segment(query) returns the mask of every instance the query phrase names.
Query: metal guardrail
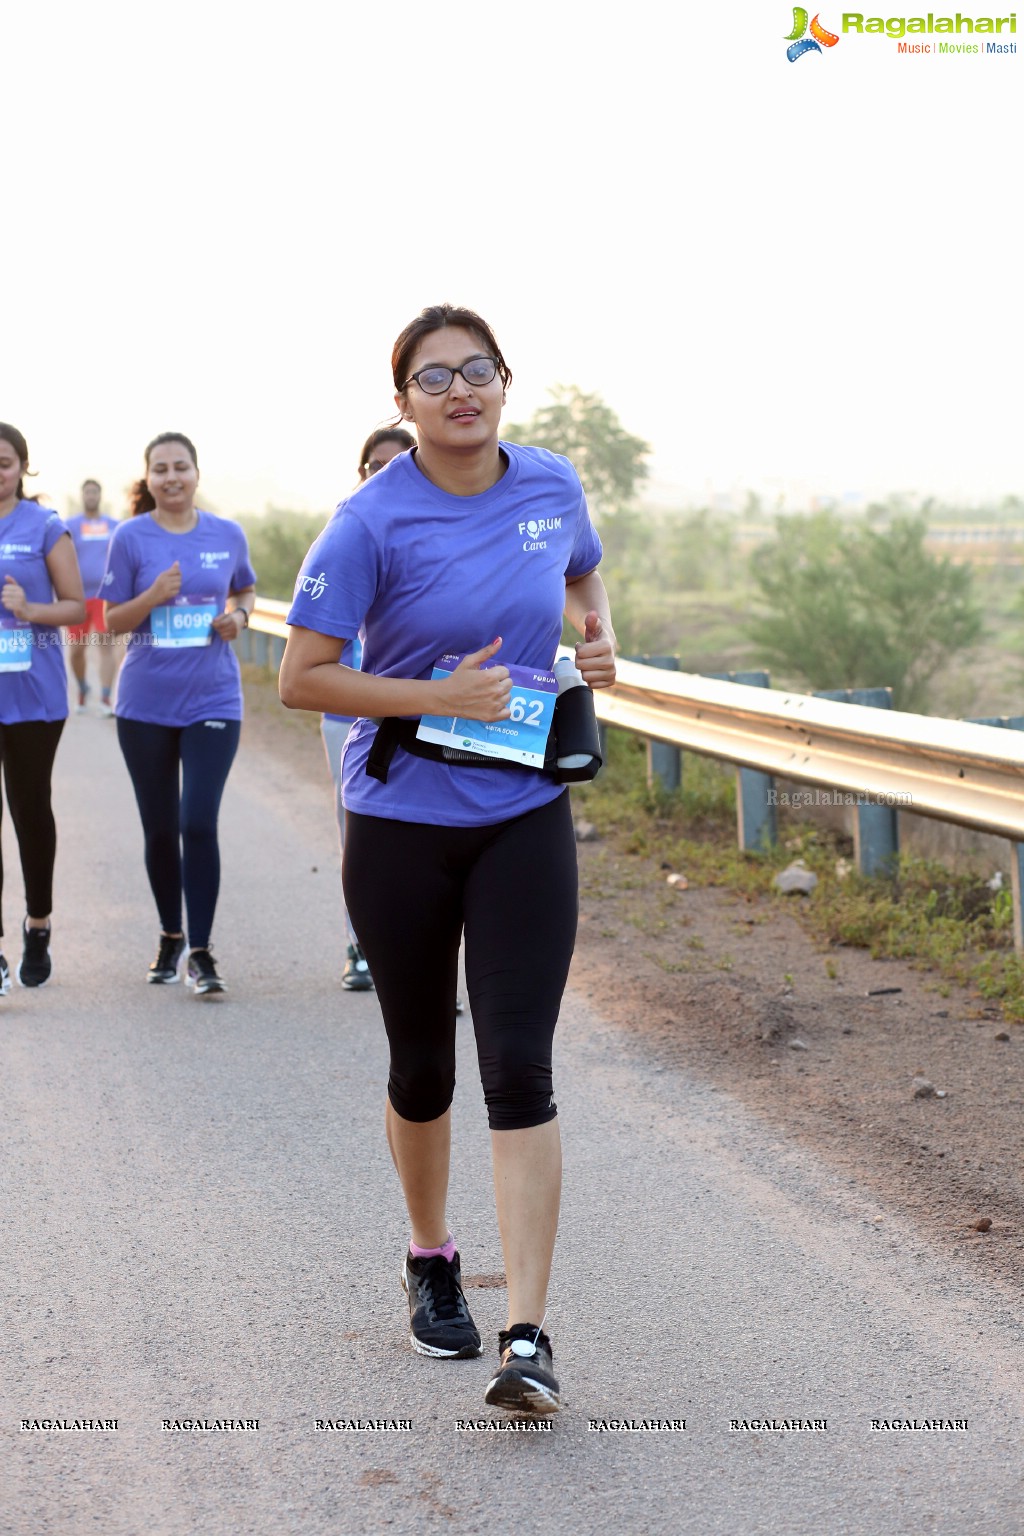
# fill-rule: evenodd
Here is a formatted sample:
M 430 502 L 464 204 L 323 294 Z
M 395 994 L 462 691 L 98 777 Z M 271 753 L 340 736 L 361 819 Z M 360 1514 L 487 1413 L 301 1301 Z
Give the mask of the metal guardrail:
M 780 777 L 859 794 L 905 809 L 1012 839 L 1024 837 L 1024 738 L 995 727 L 921 716 L 659 670 L 620 659 L 616 688 L 596 694 L 598 717 L 612 725 Z
M 600 722 L 769 775 L 826 788 L 1010 839 L 1014 846 L 1011 870 L 1016 948 L 1024 952 L 1024 735 L 994 726 L 934 718 L 666 670 L 619 659 L 616 687 L 594 694 Z M 257 603 L 243 641 L 242 656 L 277 668 L 283 652 L 288 604 L 263 599 Z

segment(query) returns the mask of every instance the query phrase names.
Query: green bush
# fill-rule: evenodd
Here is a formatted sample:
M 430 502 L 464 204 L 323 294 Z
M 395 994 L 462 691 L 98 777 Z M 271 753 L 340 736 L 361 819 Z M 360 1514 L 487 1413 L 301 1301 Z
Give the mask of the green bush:
M 309 548 L 327 523 L 329 513 L 299 513 L 272 509 L 261 517 L 252 516 L 239 518 L 247 536 L 253 565 L 257 575 L 257 590 L 260 597 L 286 601 L 291 599 L 297 574 Z

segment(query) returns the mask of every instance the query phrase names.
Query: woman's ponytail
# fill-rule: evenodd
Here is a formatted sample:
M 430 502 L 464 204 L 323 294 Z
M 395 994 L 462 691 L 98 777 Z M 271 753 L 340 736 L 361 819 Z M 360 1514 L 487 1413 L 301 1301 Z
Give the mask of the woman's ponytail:
M 134 517 L 152 511 L 156 504 L 144 477 L 133 483 L 129 491 L 129 516 Z

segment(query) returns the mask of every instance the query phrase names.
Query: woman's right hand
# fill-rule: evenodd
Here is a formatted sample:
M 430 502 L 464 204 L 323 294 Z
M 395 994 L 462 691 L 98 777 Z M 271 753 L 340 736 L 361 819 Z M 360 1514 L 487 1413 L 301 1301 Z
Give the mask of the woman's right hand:
M 149 595 L 153 600 L 154 607 L 166 604 L 179 594 L 181 587 L 182 580 L 179 562 L 175 561 L 168 569 L 160 573 L 152 584 L 149 590 Z
M 500 648 L 502 641 L 499 637 L 479 651 L 465 656 L 456 669 L 441 685 L 444 691 L 444 707 L 436 713 L 489 722 L 508 718 L 512 684 L 509 672 L 503 665 L 491 666 L 486 665 Z

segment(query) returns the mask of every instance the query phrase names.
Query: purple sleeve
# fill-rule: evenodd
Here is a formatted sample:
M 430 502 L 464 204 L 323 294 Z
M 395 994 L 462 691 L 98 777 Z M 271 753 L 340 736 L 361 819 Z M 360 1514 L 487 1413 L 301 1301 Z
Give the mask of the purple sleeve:
M 299 573 L 287 622 L 336 638 L 349 639 L 357 635 L 373 602 L 380 585 L 382 563 L 378 546 L 367 528 L 355 513 L 340 511 L 321 534 L 311 548 Z
M 230 583 L 229 591 L 234 594 L 245 588 L 255 586 L 257 577 L 251 563 L 247 540 L 244 530 L 238 527 L 239 549 Z
M 68 527 L 57 514 L 53 513 L 46 521 L 43 531 L 43 550 L 44 556 L 48 554 L 64 534 L 70 534 Z
M 590 518 L 586 497 L 581 485 L 580 494 L 580 503 L 577 515 L 575 535 L 571 554 L 565 575 L 566 582 L 571 582 L 587 575 L 599 565 L 603 554 L 602 544 Z
M 126 601 L 137 595 L 135 589 L 137 565 L 130 539 L 124 531 L 130 524 L 122 524 L 116 530 L 110 541 L 106 570 L 99 593 L 105 601 L 115 604 Z

